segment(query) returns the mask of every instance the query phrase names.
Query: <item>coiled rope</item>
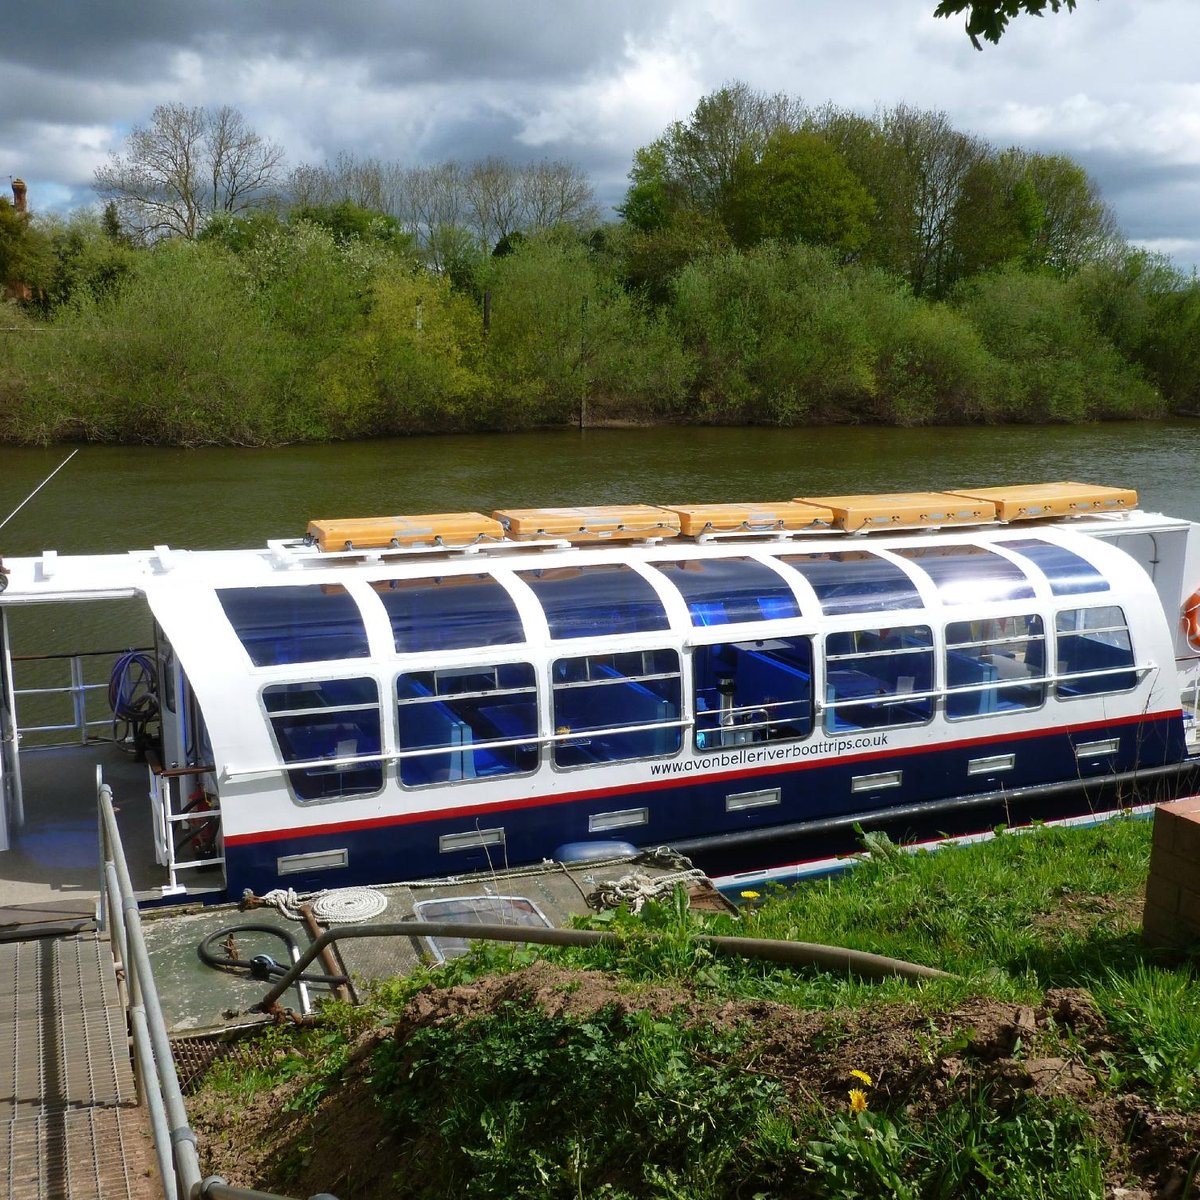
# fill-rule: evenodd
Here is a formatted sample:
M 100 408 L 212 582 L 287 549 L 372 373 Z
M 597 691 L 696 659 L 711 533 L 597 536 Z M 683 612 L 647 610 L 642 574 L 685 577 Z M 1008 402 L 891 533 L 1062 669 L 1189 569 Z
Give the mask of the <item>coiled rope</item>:
M 314 917 L 323 924 L 350 924 L 368 920 L 383 913 L 388 905 L 387 897 L 378 890 L 364 887 L 351 887 L 319 892 L 308 900 Z M 302 920 L 300 905 L 305 902 L 292 888 L 271 890 L 259 898 L 262 903 L 276 908 L 284 916 L 293 921 Z

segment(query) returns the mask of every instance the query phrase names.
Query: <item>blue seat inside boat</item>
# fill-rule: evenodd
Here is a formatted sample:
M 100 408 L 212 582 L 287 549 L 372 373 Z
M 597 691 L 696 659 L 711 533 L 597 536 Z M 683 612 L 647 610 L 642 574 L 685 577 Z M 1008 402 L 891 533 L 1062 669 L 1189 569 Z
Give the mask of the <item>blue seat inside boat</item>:
M 804 728 L 798 732 L 807 732 L 808 703 L 811 697 L 811 674 L 767 652 L 743 649 L 739 654 L 736 674 L 737 688 L 735 702 L 739 707 L 765 703 L 796 702 L 785 708 L 773 708 L 766 710 L 770 720 L 794 723 L 801 718 L 805 719 Z
M 947 652 L 947 687 L 951 689 L 997 683 L 998 671 L 994 665 L 960 652 L 951 650 Z M 946 712 L 949 717 L 958 718 L 989 713 L 997 710 L 997 693 L 995 689 L 981 687 L 980 690 L 947 695 Z
M 1084 636 L 1059 636 L 1059 673 L 1064 674 L 1105 670 L 1132 666 L 1132 657 L 1129 649 Z M 1131 671 L 1069 680 L 1058 685 L 1058 693 L 1063 696 L 1078 696 L 1131 689 L 1136 683 L 1136 672 Z
M 555 743 L 555 761 L 561 766 L 568 766 L 673 753 L 680 745 L 679 727 L 664 726 L 657 728 L 607 733 L 604 726 L 622 726 L 671 721 L 678 718 L 677 706 L 638 681 L 625 678 L 613 668 L 598 664 L 594 673 L 621 681 L 561 690 L 555 697 L 555 718 L 557 726 L 579 732 L 579 737 Z

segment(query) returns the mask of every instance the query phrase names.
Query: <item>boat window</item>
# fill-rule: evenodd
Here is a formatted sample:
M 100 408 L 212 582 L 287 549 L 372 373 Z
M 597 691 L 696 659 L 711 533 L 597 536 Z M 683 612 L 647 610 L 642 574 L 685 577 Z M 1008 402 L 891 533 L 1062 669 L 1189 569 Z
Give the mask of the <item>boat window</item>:
M 693 626 L 707 626 L 738 622 L 782 619 L 799 616 L 799 609 L 791 589 L 777 572 L 751 558 L 711 558 L 655 563 L 655 568 L 667 576 L 685 598 Z
M 255 667 L 367 657 L 369 650 L 361 613 L 353 599 L 340 584 L 217 589 L 216 596 Z
M 382 776 L 379 696 L 377 683 L 368 677 L 270 685 L 263 690 L 263 700 L 276 744 L 285 764 L 297 764 L 286 771 L 294 795 L 301 801 L 325 800 L 376 792 L 382 788 Z
M 597 655 L 557 660 L 552 666 L 554 731 L 553 758 L 556 766 L 572 767 L 669 754 L 679 750 L 681 743 L 681 692 L 679 655 L 675 650 L 661 649 Z
M 1067 698 L 1130 690 L 1137 682 L 1131 638 L 1123 610 L 1115 605 L 1095 608 L 1065 610 L 1056 615 L 1058 697 Z
M 826 674 L 826 704 L 825 727 L 828 732 L 918 723 L 930 720 L 933 712 L 933 671 L 934 659 L 931 629 L 927 625 L 895 628 L 862 630 L 831 634 L 825 638 Z
M 810 638 L 780 638 L 695 647 L 692 658 L 695 683 L 695 746 L 702 750 L 754 743 L 790 740 L 807 736 L 812 730 L 812 647 Z
M 815 591 L 825 616 L 900 609 L 918 609 L 924 607 L 916 587 L 900 567 L 874 554 L 862 551 L 845 551 L 826 554 L 789 555 L 781 558 L 784 563 L 800 572 Z
M 522 662 L 485 667 L 467 666 L 413 672 L 398 676 L 396 692 L 397 696 L 401 783 L 410 786 L 508 775 L 537 769 L 538 759 L 536 686 L 533 667 Z
M 974 545 L 944 545 L 896 549 L 894 553 L 915 563 L 933 580 L 943 603 L 950 605 L 1034 598 L 1034 590 L 1027 576 L 1016 564 L 986 548 Z
M 950 623 L 946 631 L 946 716 L 952 719 L 1037 707 L 1043 703 L 1045 695 L 1045 637 L 1043 621 L 1038 614 Z
M 1040 539 L 1027 539 L 1002 543 L 1005 548 L 1012 550 L 1033 561 L 1049 581 L 1052 593 L 1057 596 L 1097 592 L 1109 590 L 1109 583 L 1097 568 L 1076 553 Z
M 661 600 L 647 581 L 627 564 L 592 564 L 578 567 L 520 571 L 518 575 L 534 592 L 546 615 L 552 639 L 562 639 L 668 629 L 669 625 Z
M 435 651 L 520 643 L 524 641 L 524 631 L 514 602 L 502 585 L 489 574 L 474 574 L 409 580 L 382 580 L 372 584 L 389 616 L 397 653 Z

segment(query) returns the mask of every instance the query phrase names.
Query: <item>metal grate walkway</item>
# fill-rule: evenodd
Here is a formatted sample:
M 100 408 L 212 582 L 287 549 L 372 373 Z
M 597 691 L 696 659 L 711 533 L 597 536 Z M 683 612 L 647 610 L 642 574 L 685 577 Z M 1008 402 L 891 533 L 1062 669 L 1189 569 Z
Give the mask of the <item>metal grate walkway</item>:
M 128 1043 L 125 1014 L 118 993 L 112 957 L 106 938 L 95 933 L 0 944 L 0 1056 L 0 1196 L 13 1200 L 149 1200 L 162 1195 L 146 1114 L 138 1105 Z

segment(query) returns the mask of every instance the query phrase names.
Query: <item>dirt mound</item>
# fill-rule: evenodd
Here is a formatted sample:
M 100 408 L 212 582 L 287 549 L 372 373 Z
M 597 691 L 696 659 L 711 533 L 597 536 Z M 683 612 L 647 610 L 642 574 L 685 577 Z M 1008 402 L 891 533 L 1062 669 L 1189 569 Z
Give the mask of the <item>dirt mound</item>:
M 1104 1022 L 1086 991 L 1051 989 L 1038 1009 L 983 998 L 971 999 L 948 1011 L 930 1012 L 915 1003 L 850 1011 L 804 1011 L 765 1001 L 712 1001 L 678 988 L 633 986 L 596 972 L 569 971 L 538 962 L 525 970 L 447 989 L 426 989 L 412 999 L 394 1028 L 365 1036 L 354 1048 L 340 1080 L 311 1117 L 294 1106 L 295 1086 L 285 1085 L 246 1104 L 233 1104 L 217 1094 L 201 1093 L 191 1106 L 207 1169 L 240 1186 L 305 1194 L 329 1190 L 346 1200 L 401 1195 L 403 1173 L 420 1165 L 406 1162 L 398 1140 L 368 1081 L 371 1052 L 383 1038 L 405 1039 L 421 1027 L 487 1015 L 514 1001 L 559 1018 L 584 1019 L 606 1009 L 682 1015 L 687 1022 L 743 1031 L 738 1054 L 749 1072 L 775 1080 L 798 1105 L 820 1102 L 843 1112 L 857 1071 L 870 1077 L 870 1107 L 924 1121 L 967 1093 L 982 1090 L 999 1109 L 1025 1095 L 1066 1098 L 1087 1112 L 1110 1158 L 1106 1173 L 1111 1188 L 1168 1200 L 1182 1193 L 1188 1168 L 1200 1145 L 1200 1115 L 1160 1114 L 1138 1097 L 1107 1092 L 1090 1068 L 1091 1057 L 1111 1046 Z

